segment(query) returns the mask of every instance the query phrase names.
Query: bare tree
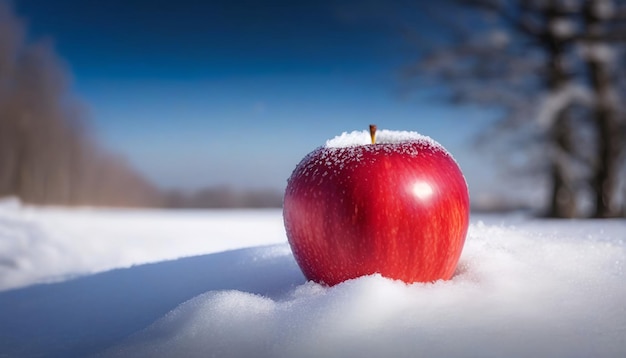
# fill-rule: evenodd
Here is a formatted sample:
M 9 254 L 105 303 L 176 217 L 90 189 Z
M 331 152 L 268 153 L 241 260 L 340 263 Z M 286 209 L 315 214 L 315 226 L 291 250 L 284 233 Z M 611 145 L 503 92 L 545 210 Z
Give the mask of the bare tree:
M 591 183 L 595 193 L 594 217 L 610 217 L 619 215 L 618 200 L 618 178 L 621 153 L 624 139 L 624 128 L 619 124 L 620 108 L 620 100 L 615 79 L 615 62 L 616 56 L 615 49 L 611 46 L 613 42 L 626 40 L 623 33 L 619 34 L 611 28 L 614 20 L 619 20 L 620 15 L 616 16 L 615 2 L 608 0 L 586 0 L 583 9 L 585 32 L 581 42 L 582 54 L 588 68 L 589 82 L 594 95 L 592 110 L 596 128 L 596 135 L 597 151 L 593 165 L 593 174 L 591 178 Z
M 535 165 L 533 172 L 541 172 L 549 180 L 547 215 L 555 217 L 574 217 L 582 214 L 577 202 L 587 182 L 584 178 L 593 177 L 591 190 L 596 196 L 595 217 L 606 217 L 615 212 L 611 200 L 617 196 L 615 183 L 617 179 L 619 155 L 622 141 L 615 104 L 618 95 L 611 83 L 608 63 L 597 56 L 586 56 L 587 71 L 579 54 L 582 41 L 586 41 L 587 48 L 597 48 L 588 54 L 598 54 L 597 42 L 609 37 L 607 33 L 593 34 L 607 18 L 597 18 L 598 3 L 613 3 L 609 0 L 533 0 L 456 0 L 452 6 L 466 9 L 461 14 L 474 29 L 457 29 L 465 22 L 457 20 L 446 28 L 456 28 L 459 34 L 450 41 L 437 41 L 408 73 L 411 78 L 431 78 L 436 85 L 445 85 L 451 98 L 457 102 L 478 104 L 498 109 L 502 115 L 490 133 L 509 134 L 518 139 L 510 143 L 536 154 L 529 162 Z M 592 86 L 585 86 L 584 73 L 590 74 Z M 493 136 L 485 136 L 489 142 L 494 142 Z M 596 138 L 590 138 L 589 132 L 597 133 Z

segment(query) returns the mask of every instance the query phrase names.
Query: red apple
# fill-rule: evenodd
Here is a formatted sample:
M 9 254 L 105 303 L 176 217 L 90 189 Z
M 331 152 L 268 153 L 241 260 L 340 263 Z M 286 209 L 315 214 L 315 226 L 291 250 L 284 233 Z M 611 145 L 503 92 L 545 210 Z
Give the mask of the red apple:
M 429 138 L 412 132 L 379 131 L 378 140 L 374 145 L 375 126 L 371 136 L 366 131 L 345 133 L 310 153 L 298 164 L 288 181 L 284 199 L 284 222 L 289 242 L 295 258 L 307 279 L 332 286 L 349 279 L 376 273 L 408 283 L 450 279 L 454 273 L 464 244 L 469 222 L 469 193 L 463 174 L 454 159 L 441 145 Z

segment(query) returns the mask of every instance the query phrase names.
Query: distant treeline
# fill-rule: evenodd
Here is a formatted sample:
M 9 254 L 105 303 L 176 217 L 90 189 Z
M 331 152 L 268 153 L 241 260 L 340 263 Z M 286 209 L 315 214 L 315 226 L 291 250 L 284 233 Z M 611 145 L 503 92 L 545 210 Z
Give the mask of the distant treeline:
M 49 42 L 45 41 L 30 42 L 22 21 L 15 16 L 7 2 L 0 0 L 0 197 L 17 197 L 26 203 L 50 205 L 138 207 L 199 208 L 272 207 L 279 207 L 282 203 L 281 192 L 269 190 L 236 190 L 223 187 L 205 189 L 189 194 L 160 191 L 121 158 L 104 149 L 97 141 L 89 125 L 88 114 L 83 105 L 71 92 L 71 77 Z
M 122 158 L 111 153 L 99 144 L 90 128 L 87 110 L 71 92 L 71 76 L 48 41 L 29 41 L 24 23 L 14 15 L 8 3 L 0 0 L 0 197 L 17 197 L 25 203 L 49 205 L 139 207 L 197 208 L 276 207 L 282 206 L 282 193 L 271 190 L 236 190 L 224 187 L 210 188 L 187 194 L 159 190 L 135 170 Z
M 227 187 L 211 187 L 202 189 L 190 194 L 186 194 L 176 191 L 172 191 L 166 194 L 164 198 L 164 206 L 170 208 L 252 208 L 281 207 L 283 198 L 279 191 L 271 189 L 259 189 L 237 190 Z
M 72 94 L 70 77 L 48 41 L 29 42 L 24 24 L 13 13 L 7 2 L 0 1 L 0 196 L 17 196 L 26 202 L 39 204 L 137 206 L 151 206 L 160 204 L 160 194 L 122 159 L 106 151 L 98 144 L 89 128 L 86 109 Z

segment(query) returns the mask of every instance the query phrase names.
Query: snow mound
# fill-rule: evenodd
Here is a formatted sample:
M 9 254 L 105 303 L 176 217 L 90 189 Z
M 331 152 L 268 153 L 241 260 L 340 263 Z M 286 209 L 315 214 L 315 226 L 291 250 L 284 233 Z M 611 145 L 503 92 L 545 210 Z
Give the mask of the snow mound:
M 330 288 L 309 282 L 291 289 L 286 295 L 275 297 L 262 296 L 238 290 L 209 291 L 183 304 L 142 332 L 108 352 L 105 356 L 120 357 L 222 356 L 227 357 L 412 357 L 417 356 L 462 357 L 472 356 L 491 357 L 565 356 L 570 357 L 622 357 L 626 355 L 626 321 L 624 264 L 626 260 L 625 223 L 618 221 L 597 223 L 521 222 L 521 227 L 492 225 L 479 221 L 472 224 L 457 273 L 451 281 L 409 285 L 374 275 L 348 281 Z
M 20 208 L 21 208 L 22 204 L 20 199 L 16 197 L 10 196 L 12 197 L 0 197 L 0 211 L 7 211 L 11 210 L 14 211 Z
M 82 357 L 97 354 L 106 357 L 411 357 L 422 356 L 449 357 L 626 357 L 626 308 L 626 220 L 551 221 L 530 219 L 522 216 L 474 216 L 457 272 L 451 281 L 409 285 L 374 275 L 347 281 L 331 288 L 305 281 L 286 243 L 280 211 L 129 211 L 42 209 L 8 204 L 0 212 L 0 299 L 0 356 Z M 54 278 L 55 284 L 34 285 Z M 128 267 L 104 272 L 99 272 L 113 267 Z M 178 257 L 211 253 L 172 260 Z
M 125 210 L 119 209 L 101 210 L 22 207 L 19 202 L 13 199 L 0 200 L 0 291 L 19 288 L 38 283 L 58 282 L 73 277 L 134 265 L 266 244 L 282 243 L 286 241 L 280 210 L 185 211 L 147 210 Z

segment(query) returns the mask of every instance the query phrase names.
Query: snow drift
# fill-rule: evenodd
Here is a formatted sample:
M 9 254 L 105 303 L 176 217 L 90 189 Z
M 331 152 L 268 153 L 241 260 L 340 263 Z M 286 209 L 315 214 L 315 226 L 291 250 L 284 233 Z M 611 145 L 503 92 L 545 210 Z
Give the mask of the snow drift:
M 626 279 L 623 266 L 626 261 L 626 221 L 556 221 L 528 219 L 522 216 L 474 216 L 456 275 L 451 281 L 408 285 L 375 275 L 351 280 L 330 288 L 305 281 L 294 261 L 284 236 L 280 211 L 201 211 L 172 213 L 164 211 L 114 211 L 43 209 L 6 205 L 0 211 L 0 261 L 17 263 L 2 266 L 0 281 L 6 291 L 0 293 L 0 356 L 201 357 L 348 357 L 413 356 L 550 357 L 626 357 Z
M 493 357 L 565 356 L 570 357 L 620 357 L 626 355 L 626 311 L 624 303 L 626 296 L 623 267 L 626 254 L 622 239 L 608 240 L 606 235 L 589 234 L 580 237 L 581 223 L 571 226 L 574 230 L 553 226 L 561 235 L 546 235 L 511 227 L 487 225 L 480 221 L 471 226 L 469 239 L 457 274 L 452 281 L 410 285 L 385 279 L 376 275 L 349 281 L 332 288 L 326 288 L 310 282 L 293 288 L 285 297 L 268 297 L 240 291 L 211 291 L 183 304 L 146 330 L 110 352 L 110 356 L 157 357 L 179 356 L 278 357 L 408 357 L 419 356 L 464 357 L 470 356 Z M 616 229 L 613 235 L 625 235 Z

